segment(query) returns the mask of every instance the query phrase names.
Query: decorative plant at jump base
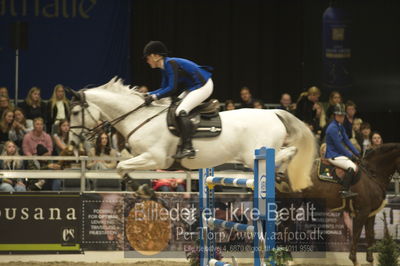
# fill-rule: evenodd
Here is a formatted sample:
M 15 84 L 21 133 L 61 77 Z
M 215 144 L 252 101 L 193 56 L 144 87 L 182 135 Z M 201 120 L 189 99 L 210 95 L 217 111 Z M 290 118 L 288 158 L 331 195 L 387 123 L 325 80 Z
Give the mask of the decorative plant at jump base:
M 370 249 L 374 252 L 379 252 L 378 258 L 378 262 L 380 266 L 398 266 L 398 260 L 400 256 L 400 246 L 393 239 L 389 232 L 387 225 L 386 217 L 386 213 L 384 211 L 383 215 L 384 215 L 383 219 L 384 223 L 384 235 L 383 239 L 378 242 L 372 247 Z
M 273 248 L 270 253 L 270 257 L 268 258 L 268 262 L 270 263 L 274 262 L 275 264 L 275 266 L 286 266 L 288 261 L 292 261 L 293 259 L 291 253 L 287 248 L 283 247 L 276 247 L 278 248 Z

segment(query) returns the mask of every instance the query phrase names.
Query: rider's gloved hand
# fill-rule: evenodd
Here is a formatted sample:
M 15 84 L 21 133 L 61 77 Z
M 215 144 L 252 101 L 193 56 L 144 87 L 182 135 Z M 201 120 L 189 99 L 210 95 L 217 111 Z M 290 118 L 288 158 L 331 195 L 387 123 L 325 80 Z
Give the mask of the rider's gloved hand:
M 354 154 L 351 158 L 352 161 L 356 163 L 360 163 L 361 162 L 361 158 L 359 156 L 355 155 Z
M 145 100 L 145 104 L 148 105 L 153 101 L 156 99 L 152 96 L 154 95 L 146 95 L 144 99 Z

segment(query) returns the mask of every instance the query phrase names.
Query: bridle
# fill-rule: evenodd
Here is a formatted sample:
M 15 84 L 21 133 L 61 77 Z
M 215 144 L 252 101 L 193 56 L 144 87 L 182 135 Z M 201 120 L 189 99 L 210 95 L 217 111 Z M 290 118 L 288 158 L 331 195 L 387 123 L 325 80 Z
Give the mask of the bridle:
M 88 108 L 89 104 L 87 103 L 84 91 L 86 90 L 81 90 L 77 92 L 72 90 L 73 89 L 68 89 L 68 92 L 72 93 L 75 99 L 72 103 L 71 109 L 75 106 L 79 105 L 81 108 L 81 118 L 82 124 L 79 126 L 71 126 L 70 129 L 82 129 L 78 134 L 72 131 L 71 132 L 80 139 L 81 142 L 84 142 L 86 135 L 89 141 L 102 132 L 109 132 L 113 126 L 120 122 L 133 113 L 142 108 L 146 106 L 146 103 L 144 102 L 135 108 L 128 112 L 110 121 L 105 120 L 96 126 L 92 128 L 86 127 L 85 122 L 85 118 L 84 111 L 87 111 L 92 120 L 96 122 L 96 120 L 93 115 Z M 145 120 L 130 132 L 127 136 L 125 140 L 128 141 L 129 137 L 144 125 L 168 109 L 168 107 L 150 117 Z
M 71 109 L 76 106 L 80 106 L 81 108 L 81 118 L 82 124 L 79 126 L 71 126 L 70 129 L 80 129 L 82 130 L 78 134 L 73 131 L 71 131 L 74 135 L 78 137 L 81 142 L 83 142 L 86 134 L 92 134 L 99 125 L 93 128 L 90 128 L 86 127 L 85 122 L 85 116 L 84 111 L 86 110 L 90 117 L 93 121 L 97 121 L 96 120 L 93 115 L 88 108 L 89 104 L 87 103 L 85 94 L 83 90 L 77 92 L 70 90 L 74 96 L 75 100 L 73 100 L 71 105 Z

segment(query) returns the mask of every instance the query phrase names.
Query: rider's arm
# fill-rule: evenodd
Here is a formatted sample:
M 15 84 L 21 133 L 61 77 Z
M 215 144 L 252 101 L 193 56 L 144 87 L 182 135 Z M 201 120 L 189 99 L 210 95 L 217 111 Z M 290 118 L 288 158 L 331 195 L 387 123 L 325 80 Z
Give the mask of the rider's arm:
M 346 149 L 345 148 L 342 143 L 339 134 L 339 128 L 337 127 L 333 127 L 328 130 L 330 131 L 326 133 L 331 136 L 331 140 L 334 145 L 336 149 L 339 153 L 344 155 L 347 157 L 351 158 L 352 156 L 352 154 Z
M 169 60 L 165 65 L 165 72 L 163 78 L 162 87 L 159 89 L 155 91 L 148 93 L 151 95 L 155 95 L 158 99 L 170 96 L 174 94 L 177 89 L 178 77 L 178 72 L 179 66 L 176 61 L 172 60 Z
M 351 150 L 354 155 L 359 156 L 360 154 L 359 152 L 350 141 L 347 135 L 346 130 L 343 130 L 342 134 L 344 135 L 343 139 L 348 148 Z

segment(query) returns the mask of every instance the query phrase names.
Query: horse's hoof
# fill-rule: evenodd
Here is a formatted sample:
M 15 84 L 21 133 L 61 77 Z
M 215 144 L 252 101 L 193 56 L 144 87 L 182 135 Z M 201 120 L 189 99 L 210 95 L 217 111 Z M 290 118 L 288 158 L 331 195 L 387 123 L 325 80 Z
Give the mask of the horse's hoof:
M 357 265 L 357 258 L 355 253 L 351 252 L 349 255 L 349 259 L 353 262 L 354 265 Z
M 373 263 L 374 257 L 373 256 L 373 252 L 367 251 L 366 259 L 369 263 Z

